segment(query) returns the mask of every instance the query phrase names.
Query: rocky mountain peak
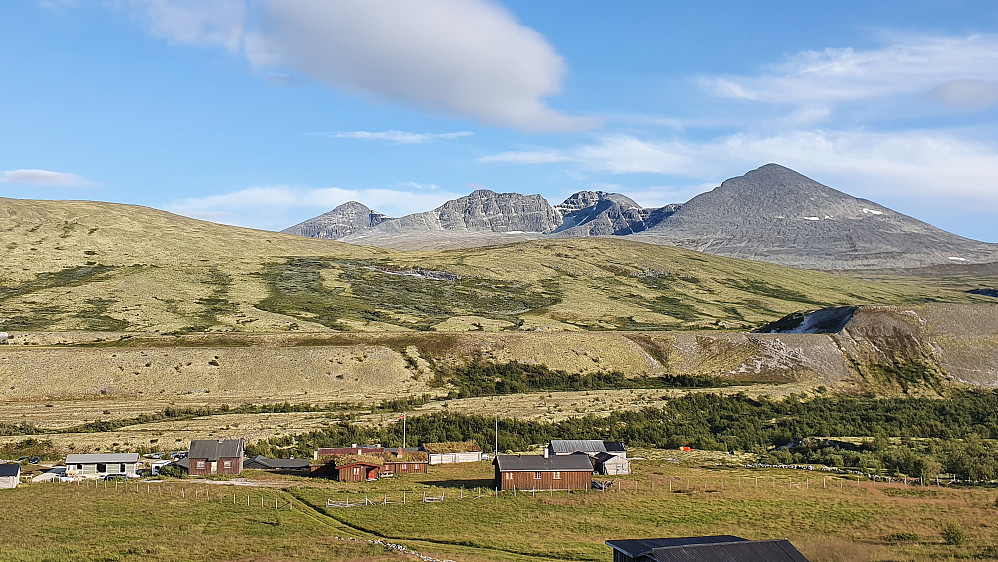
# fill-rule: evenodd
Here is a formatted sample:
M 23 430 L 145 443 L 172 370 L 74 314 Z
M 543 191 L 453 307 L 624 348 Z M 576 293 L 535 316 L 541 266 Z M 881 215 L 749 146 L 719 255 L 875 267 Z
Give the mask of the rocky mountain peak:
M 370 228 L 391 219 L 391 217 L 371 209 L 365 205 L 355 201 L 348 201 L 328 212 L 283 230 L 282 232 L 317 238 L 336 240 L 342 238 L 358 231 Z

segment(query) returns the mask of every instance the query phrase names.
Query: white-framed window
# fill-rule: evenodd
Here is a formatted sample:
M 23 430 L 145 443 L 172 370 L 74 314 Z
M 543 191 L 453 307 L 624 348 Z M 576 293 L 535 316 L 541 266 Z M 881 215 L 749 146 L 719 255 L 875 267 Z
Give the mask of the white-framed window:
M 196 464 L 196 468 L 201 470 L 205 469 L 206 465 L 205 461 L 197 461 Z
M 361 473 L 361 468 L 359 467 L 354 467 L 353 469 L 353 473 L 355 476 L 359 476 Z
M 232 468 L 230 460 L 226 460 L 224 461 L 223 462 L 223 468 L 227 469 L 231 469 Z
M 539 480 L 542 479 L 542 472 L 535 472 L 534 474 L 534 478 L 535 480 Z
M 508 480 L 513 480 L 513 475 L 511 472 L 507 472 L 506 474 L 505 472 L 505 479 Z
M 560 480 L 561 478 L 561 473 L 559 472 L 553 472 L 552 477 L 552 478 L 556 480 Z

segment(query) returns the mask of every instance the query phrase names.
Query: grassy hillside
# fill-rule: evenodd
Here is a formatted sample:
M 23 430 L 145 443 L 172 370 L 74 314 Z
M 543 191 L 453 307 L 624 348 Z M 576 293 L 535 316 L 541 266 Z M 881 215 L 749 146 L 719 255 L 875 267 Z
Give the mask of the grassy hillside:
M 0 241 L 5 255 L 0 270 L 0 331 L 137 331 L 171 333 L 215 331 L 358 331 L 579 330 L 740 329 L 756 326 L 794 311 L 836 304 L 986 301 L 990 298 L 963 294 L 972 281 L 935 286 L 930 281 L 895 279 L 888 283 L 711 256 L 681 249 L 610 239 L 535 241 L 488 248 L 421 252 L 397 252 L 207 223 L 147 208 L 105 203 L 0 199 Z

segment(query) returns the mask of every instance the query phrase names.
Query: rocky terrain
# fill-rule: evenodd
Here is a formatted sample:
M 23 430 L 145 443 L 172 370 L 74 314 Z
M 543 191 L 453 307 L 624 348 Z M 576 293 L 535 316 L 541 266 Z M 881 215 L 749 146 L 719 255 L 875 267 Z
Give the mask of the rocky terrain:
M 338 206 L 331 211 L 318 216 L 283 230 L 282 232 L 314 238 L 337 240 L 358 231 L 374 227 L 392 218 L 372 210 L 358 202 L 351 201 Z
M 998 245 L 962 238 L 882 206 L 832 189 L 778 164 L 767 164 L 684 203 L 644 209 L 624 195 L 597 191 L 580 191 L 554 207 L 541 196 L 480 190 L 430 211 L 353 229 L 343 235 L 331 230 L 317 236 L 362 245 L 401 249 L 456 248 L 502 244 L 520 240 L 555 237 L 625 236 L 650 243 L 676 246 L 708 253 L 811 269 L 886 269 L 977 265 L 998 262 Z M 318 221 L 320 216 L 287 231 Z

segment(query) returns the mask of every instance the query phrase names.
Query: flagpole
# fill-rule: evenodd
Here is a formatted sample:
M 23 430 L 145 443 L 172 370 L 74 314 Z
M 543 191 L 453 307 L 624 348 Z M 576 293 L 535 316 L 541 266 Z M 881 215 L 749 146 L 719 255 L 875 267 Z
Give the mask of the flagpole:
M 406 433 L 406 427 L 407 417 L 405 412 L 403 412 L 403 448 L 407 448 Z

